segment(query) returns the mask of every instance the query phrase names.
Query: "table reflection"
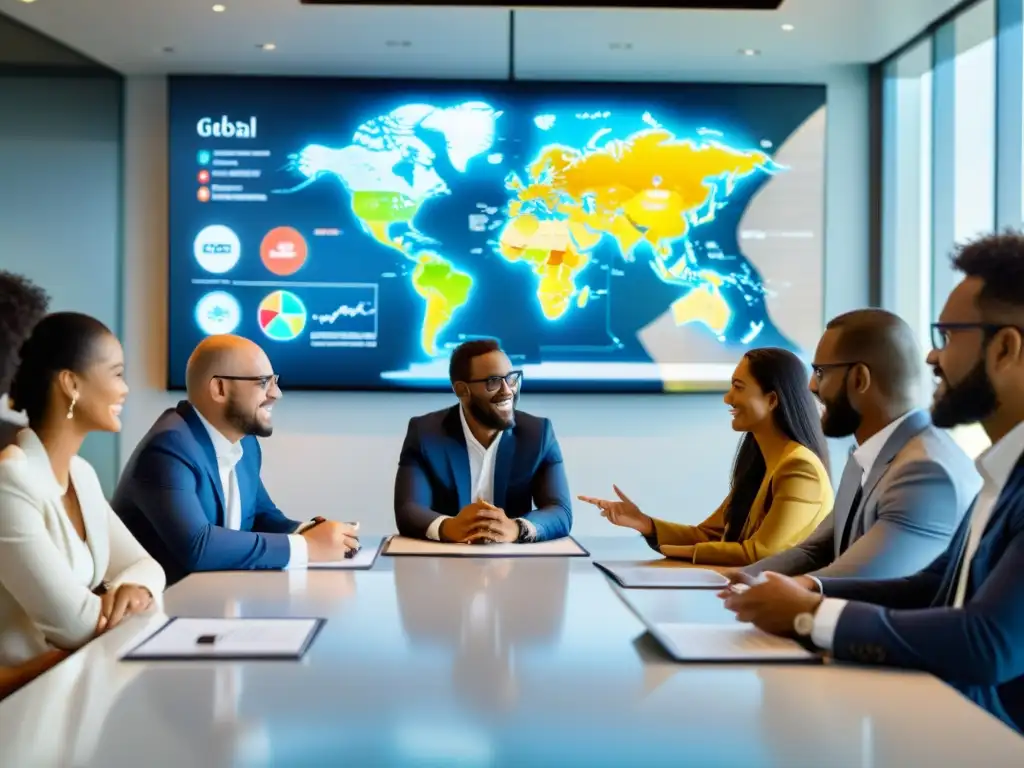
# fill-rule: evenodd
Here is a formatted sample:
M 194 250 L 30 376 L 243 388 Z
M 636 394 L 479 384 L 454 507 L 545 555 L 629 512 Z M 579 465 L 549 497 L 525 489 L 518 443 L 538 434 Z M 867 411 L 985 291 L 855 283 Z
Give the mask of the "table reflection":
M 520 700 L 517 654 L 528 648 L 554 645 L 561 636 L 570 565 L 567 559 L 453 559 L 394 558 L 394 574 L 402 629 L 412 645 L 439 646 L 452 652 L 451 676 L 454 693 L 463 704 L 478 711 L 502 714 L 513 710 Z

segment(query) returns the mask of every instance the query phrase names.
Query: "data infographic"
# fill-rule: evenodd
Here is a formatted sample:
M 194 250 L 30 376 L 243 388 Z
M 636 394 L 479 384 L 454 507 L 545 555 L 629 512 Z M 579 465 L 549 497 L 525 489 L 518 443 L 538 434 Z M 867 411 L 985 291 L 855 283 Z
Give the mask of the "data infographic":
M 449 353 L 462 341 L 497 338 L 531 391 L 610 392 L 696 391 L 722 389 L 744 350 L 779 345 L 806 356 L 821 329 L 823 319 L 825 87 L 723 84 L 611 84 L 172 77 L 169 86 L 169 388 L 182 388 L 187 357 L 204 335 L 234 333 L 254 340 L 266 350 L 285 389 L 447 390 Z

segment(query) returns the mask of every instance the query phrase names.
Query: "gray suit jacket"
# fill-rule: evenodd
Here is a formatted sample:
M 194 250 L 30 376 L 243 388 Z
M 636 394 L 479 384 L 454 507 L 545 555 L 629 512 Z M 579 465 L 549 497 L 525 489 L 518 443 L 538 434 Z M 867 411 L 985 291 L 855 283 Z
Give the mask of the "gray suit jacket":
M 945 551 L 965 512 L 979 491 L 982 482 L 972 462 L 946 433 L 932 426 L 928 412 L 914 410 L 885 443 L 865 481 L 861 502 L 856 510 L 850 510 L 861 475 L 860 471 L 846 472 L 837 493 L 833 511 L 802 544 L 744 568 L 744 572 L 754 576 L 767 570 L 789 575 L 812 574 L 816 576 L 885 579 L 901 577 L 920 571 Z M 849 514 L 854 514 L 848 550 L 840 552 L 840 539 Z

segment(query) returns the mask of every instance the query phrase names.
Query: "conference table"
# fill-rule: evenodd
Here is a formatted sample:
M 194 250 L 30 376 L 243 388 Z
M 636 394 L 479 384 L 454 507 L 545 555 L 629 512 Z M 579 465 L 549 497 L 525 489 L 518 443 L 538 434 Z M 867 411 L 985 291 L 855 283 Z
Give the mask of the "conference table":
M 1024 766 L 1024 739 L 939 681 L 925 674 L 827 664 L 677 664 L 649 636 L 633 608 L 657 621 L 734 622 L 712 591 L 628 590 L 633 610 L 589 558 L 453 558 L 380 556 L 371 571 L 210 572 L 191 576 L 166 591 L 163 609 L 168 616 L 321 617 L 328 619 L 301 662 L 145 662 L 118 659 L 164 622 L 166 616 L 137 617 L 99 638 L 0 704 L 0 765 L 7 766 L 495 766 L 632 766 L 645 765 L 861 767 L 949 765 Z M 594 559 L 649 559 L 655 556 L 639 538 L 581 539 Z

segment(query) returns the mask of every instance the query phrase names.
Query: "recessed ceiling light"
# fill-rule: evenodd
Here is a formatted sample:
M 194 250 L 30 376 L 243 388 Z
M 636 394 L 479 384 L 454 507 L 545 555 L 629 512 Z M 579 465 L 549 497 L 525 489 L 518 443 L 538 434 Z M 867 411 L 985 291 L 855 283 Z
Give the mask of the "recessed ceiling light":
M 609 49 L 614 50 L 632 50 L 633 46 L 632 42 L 610 42 L 609 45 Z
M 20 1 L 26 4 L 30 4 L 36 1 L 34 0 L 22 0 Z
M 161 51 L 166 54 L 172 54 L 175 52 L 175 48 L 172 46 L 166 46 L 162 47 Z
M 787 23 L 781 25 L 781 29 L 784 31 L 789 32 L 794 30 L 795 29 L 794 25 Z
M 385 46 L 391 48 L 401 47 L 402 48 L 408 48 L 412 46 L 412 42 L 408 40 L 385 40 Z
M 276 49 L 276 44 L 271 42 L 266 43 L 258 44 L 257 43 L 257 47 L 265 51 L 272 51 Z
M 212 6 L 212 11 L 216 13 L 222 13 L 227 10 L 226 6 L 222 4 L 216 4 Z
M 748 49 L 742 49 L 738 52 L 743 55 L 751 57 L 761 55 L 759 50 L 747 48 Z

